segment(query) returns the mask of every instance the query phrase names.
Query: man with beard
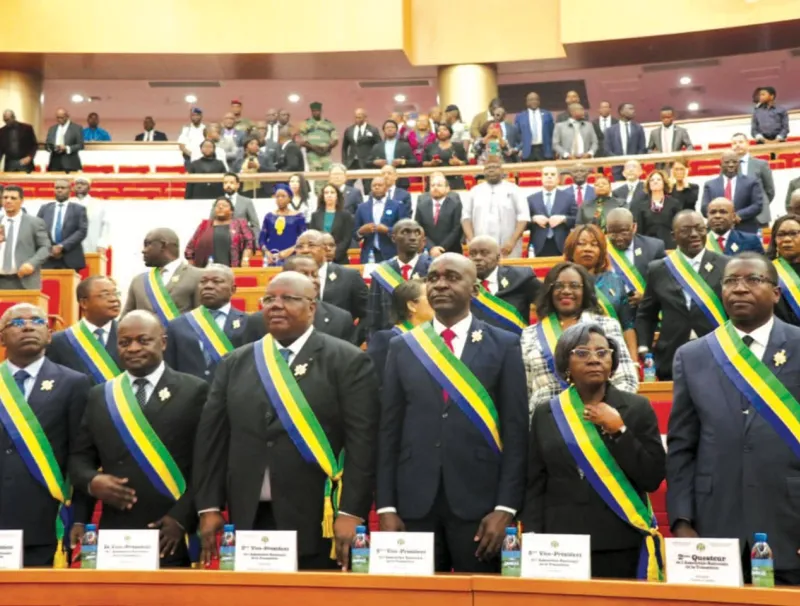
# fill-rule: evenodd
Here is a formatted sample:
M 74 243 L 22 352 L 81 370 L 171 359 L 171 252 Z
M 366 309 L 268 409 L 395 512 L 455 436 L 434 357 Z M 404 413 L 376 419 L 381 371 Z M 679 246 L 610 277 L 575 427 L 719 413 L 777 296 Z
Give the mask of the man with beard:
M 707 247 L 717 253 L 732 256 L 745 251 L 755 252 L 763 254 L 764 250 L 762 241 L 758 235 L 746 233 L 735 229 L 736 219 L 733 203 L 725 197 L 713 199 L 707 208 L 708 226 L 712 232 L 708 234 Z

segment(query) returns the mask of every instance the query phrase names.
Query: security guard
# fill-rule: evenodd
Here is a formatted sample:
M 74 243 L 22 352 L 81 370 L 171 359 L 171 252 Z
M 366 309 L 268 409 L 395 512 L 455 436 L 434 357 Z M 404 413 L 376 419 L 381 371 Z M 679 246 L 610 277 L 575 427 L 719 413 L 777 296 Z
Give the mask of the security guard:
M 328 171 L 332 163 L 330 152 L 338 143 L 338 136 L 334 124 L 329 120 L 322 118 L 322 103 L 313 101 L 310 105 L 312 117 L 308 119 L 301 125 L 300 130 L 303 140 L 301 145 L 307 149 L 308 171 Z M 315 183 L 315 190 L 318 196 L 326 181 L 318 179 Z

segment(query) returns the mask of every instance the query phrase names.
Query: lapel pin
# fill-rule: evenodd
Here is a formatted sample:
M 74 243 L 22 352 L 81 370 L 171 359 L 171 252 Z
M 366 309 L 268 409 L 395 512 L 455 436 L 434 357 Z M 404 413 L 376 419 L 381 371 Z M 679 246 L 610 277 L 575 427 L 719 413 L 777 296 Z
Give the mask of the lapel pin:
M 505 277 L 503 277 L 501 281 L 501 286 L 504 288 L 508 288 L 509 284 L 509 282 L 507 278 Z
M 412 273 L 410 277 L 412 279 L 418 279 L 419 277 L 420 276 L 416 273 Z
M 170 398 L 171 394 L 168 388 L 166 387 L 161 390 L 160 390 L 158 394 L 159 398 L 162 402 L 164 402 Z
M 325 324 L 326 323 L 330 322 L 330 318 L 326 317 L 324 319 Z
M 787 359 L 786 352 L 782 349 L 775 354 L 773 358 L 774 366 L 779 367 L 786 363 Z
M 471 337 L 471 341 L 472 343 L 476 343 L 481 341 L 483 336 L 482 334 L 482 330 L 476 330 L 472 332 Z
M 735 243 L 733 243 L 730 248 L 733 252 L 737 252 L 739 250 L 739 246 Z
M 641 256 L 642 254 L 642 249 L 640 248 L 636 248 L 634 252 L 635 256 Z
M 705 270 L 710 273 L 713 269 L 714 268 L 713 264 L 709 262 L 704 266 Z
M 54 380 L 43 380 L 41 384 L 41 391 L 52 391 L 52 390 L 54 386 Z
M 238 329 L 241 327 L 241 323 L 240 319 L 237 319 L 232 322 L 232 326 L 234 330 Z
M 179 282 L 179 278 L 180 277 L 176 276 L 171 279 L 171 281 L 174 285 L 175 284 Z
M 294 371 L 294 375 L 297 377 L 301 377 L 305 375 L 307 371 L 308 364 L 300 364 L 295 366 Z
M 337 275 L 333 272 L 329 274 L 328 279 L 331 281 L 335 281 L 337 277 Z
M 613 297 L 615 297 L 616 296 L 614 291 L 613 289 L 609 289 L 609 294 Z

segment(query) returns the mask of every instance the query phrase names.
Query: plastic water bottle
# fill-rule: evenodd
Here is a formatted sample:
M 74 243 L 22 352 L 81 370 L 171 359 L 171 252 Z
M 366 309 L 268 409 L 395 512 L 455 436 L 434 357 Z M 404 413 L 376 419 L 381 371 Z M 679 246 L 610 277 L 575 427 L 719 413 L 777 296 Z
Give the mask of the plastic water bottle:
M 517 527 L 507 527 L 501 550 L 501 576 L 519 577 L 521 572 L 521 544 Z
M 530 243 L 528 249 L 528 258 L 533 258 L 537 255 L 535 255 L 535 251 L 533 243 Z
M 234 571 L 235 550 L 235 530 L 233 524 L 226 524 L 223 528 L 223 532 L 220 547 L 220 558 L 219 569 L 223 570 Z
M 368 260 L 367 259 L 368 264 L 374 264 L 376 261 L 375 257 L 374 250 L 371 246 L 369 249 Z
M 369 573 L 370 547 L 370 541 L 367 532 L 366 526 L 357 526 L 356 533 L 351 545 L 351 569 L 353 573 Z
M 752 548 L 751 557 L 752 585 L 755 587 L 766 587 L 770 588 L 774 587 L 774 569 L 773 554 L 771 549 L 767 542 L 767 533 L 754 533 L 755 542 Z
M 269 261 L 266 249 L 264 249 L 263 252 L 262 263 L 262 267 L 265 268 L 269 266 Z
M 98 534 L 96 524 L 86 524 L 84 534 L 81 543 L 81 569 L 96 569 L 97 557 L 97 550 Z
M 211 265 L 214 264 L 214 260 L 213 256 L 209 256 L 208 258 L 207 265 Z
M 643 378 L 644 382 L 653 382 L 657 381 L 656 371 L 654 359 L 652 352 L 645 355 L 644 361 Z

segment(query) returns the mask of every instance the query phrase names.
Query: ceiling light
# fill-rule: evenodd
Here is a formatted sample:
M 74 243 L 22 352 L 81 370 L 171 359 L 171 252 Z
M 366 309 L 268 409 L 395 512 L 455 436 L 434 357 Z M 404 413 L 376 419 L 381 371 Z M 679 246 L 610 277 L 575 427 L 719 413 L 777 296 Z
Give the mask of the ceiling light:
M 198 99 L 196 95 L 192 94 L 189 94 L 185 96 L 185 101 L 188 103 L 196 103 Z
M 81 103 L 85 100 L 84 99 L 83 95 L 77 94 L 73 94 L 71 98 L 72 103 Z
M 684 76 L 679 79 L 680 86 L 681 85 L 687 85 L 691 84 L 692 80 L 690 76 Z
M 394 97 L 395 102 L 400 103 L 404 103 L 406 100 L 406 96 L 403 94 L 396 94 Z
M 293 93 L 288 95 L 288 101 L 292 103 L 297 103 L 300 101 L 300 97 L 297 93 Z
M 687 107 L 688 111 L 697 111 L 701 108 L 700 107 L 699 103 L 695 102 L 690 102 Z

